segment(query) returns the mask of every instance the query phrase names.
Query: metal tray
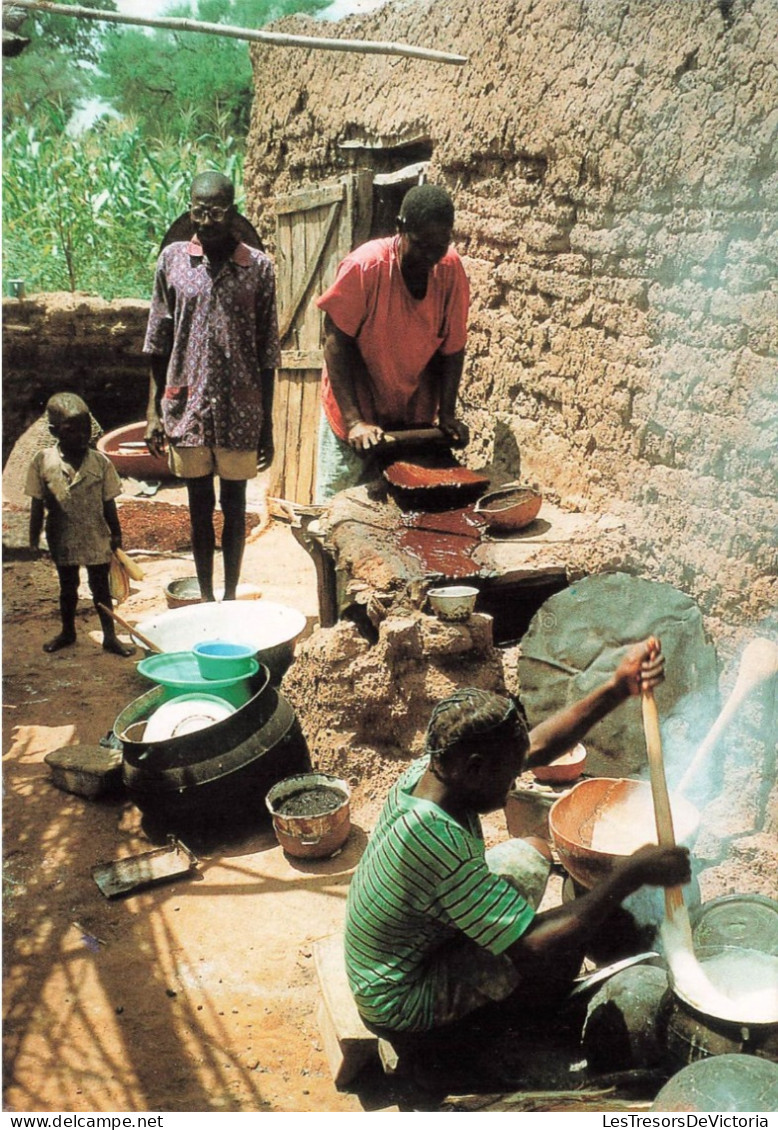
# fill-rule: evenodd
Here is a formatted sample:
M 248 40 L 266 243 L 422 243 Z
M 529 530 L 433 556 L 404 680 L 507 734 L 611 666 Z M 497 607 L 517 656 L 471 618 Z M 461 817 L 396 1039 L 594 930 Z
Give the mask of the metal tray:
M 114 861 L 98 863 L 92 870 L 91 874 L 103 894 L 109 898 L 185 876 L 191 876 L 198 862 L 193 853 L 174 836 L 169 836 L 167 846 L 137 855 Z

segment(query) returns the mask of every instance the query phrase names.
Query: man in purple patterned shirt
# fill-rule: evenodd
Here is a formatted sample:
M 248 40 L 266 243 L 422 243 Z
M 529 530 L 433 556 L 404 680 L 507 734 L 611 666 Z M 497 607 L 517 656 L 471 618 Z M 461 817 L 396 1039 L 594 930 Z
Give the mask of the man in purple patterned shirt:
M 274 269 L 267 255 L 241 242 L 235 231 L 234 185 L 220 173 L 206 172 L 193 179 L 190 192 L 190 212 L 196 233 L 190 242 L 174 242 L 163 249 L 158 260 L 144 349 L 152 359 L 145 443 L 153 454 L 162 455 L 167 441 L 171 470 L 187 484 L 193 553 L 202 601 L 213 601 L 214 527 L 215 496 L 214 475 L 220 476 L 220 503 L 223 515 L 224 600 L 235 599 L 245 542 L 246 482 L 271 465 L 273 457 L 272 413 L 274 370 L 280 362 Z

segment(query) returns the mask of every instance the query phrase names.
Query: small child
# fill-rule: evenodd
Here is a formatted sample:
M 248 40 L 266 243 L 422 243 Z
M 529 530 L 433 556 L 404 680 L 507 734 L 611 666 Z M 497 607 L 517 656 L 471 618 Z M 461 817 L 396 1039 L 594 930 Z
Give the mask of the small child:
M 32 498 L 29 534 L 30 548 L 38 550 L 45 517 L 47 543 L 59 575 L 61 632 L 42 647 L 50 654 L 76 642 L 75 616 L 77 607 L 80 566 L 86 566 L 89 585 L 103 631 L 103 649 L 124 657 L 133 654 L 134 648 L 123 645 L 117 637 L 114 622 L 98 605 L 113 609 L 108 579 L 112 551 L 121 546 L 121 531 L 115 499 L 121 493 L 121 481 L 111 462 L 101 453 L 90 447 L 92 417 L 85 402 L 73 393 L 60 393 L 51 397 L 46 408 L 50 431 L 57 441 L 57 445 L 37 451 L 28 469 L 25 491 Z

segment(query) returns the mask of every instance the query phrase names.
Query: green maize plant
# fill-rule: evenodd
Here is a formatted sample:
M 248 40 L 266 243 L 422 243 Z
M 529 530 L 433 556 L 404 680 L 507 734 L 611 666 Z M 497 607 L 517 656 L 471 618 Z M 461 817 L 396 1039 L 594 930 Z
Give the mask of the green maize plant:
M 183 136 L 174 142 L 147 140 L 135 123 L 105 119 L 78 137 L 67 136 L 62 113 L 50 106 L 46 125 L 22 125 L 4 132 L 3 142 L 3 269 L 5 276 L 23 278 L 27 292 L 75 290 L 107 298 L 149 296 L 159 245 L 170 223 L 187 208 L 189 182 L 197 172 L 212 167 L 232 177 L 239 199 L 242 191 L 243 153 L 237 140 L 219 129 L 193 139 Z

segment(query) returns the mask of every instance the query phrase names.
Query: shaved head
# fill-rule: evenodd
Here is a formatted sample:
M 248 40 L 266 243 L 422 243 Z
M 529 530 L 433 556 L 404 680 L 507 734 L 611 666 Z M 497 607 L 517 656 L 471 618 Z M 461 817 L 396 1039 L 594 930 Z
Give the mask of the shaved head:
M 235 191 L 232 181 L 222 174 L 215 171 L 207 171 L 197 175 L 193 180 L 190 189 L 190 193 L 192 200 L 197 196 L 220 197 L 230 204 L 234 203 Z

